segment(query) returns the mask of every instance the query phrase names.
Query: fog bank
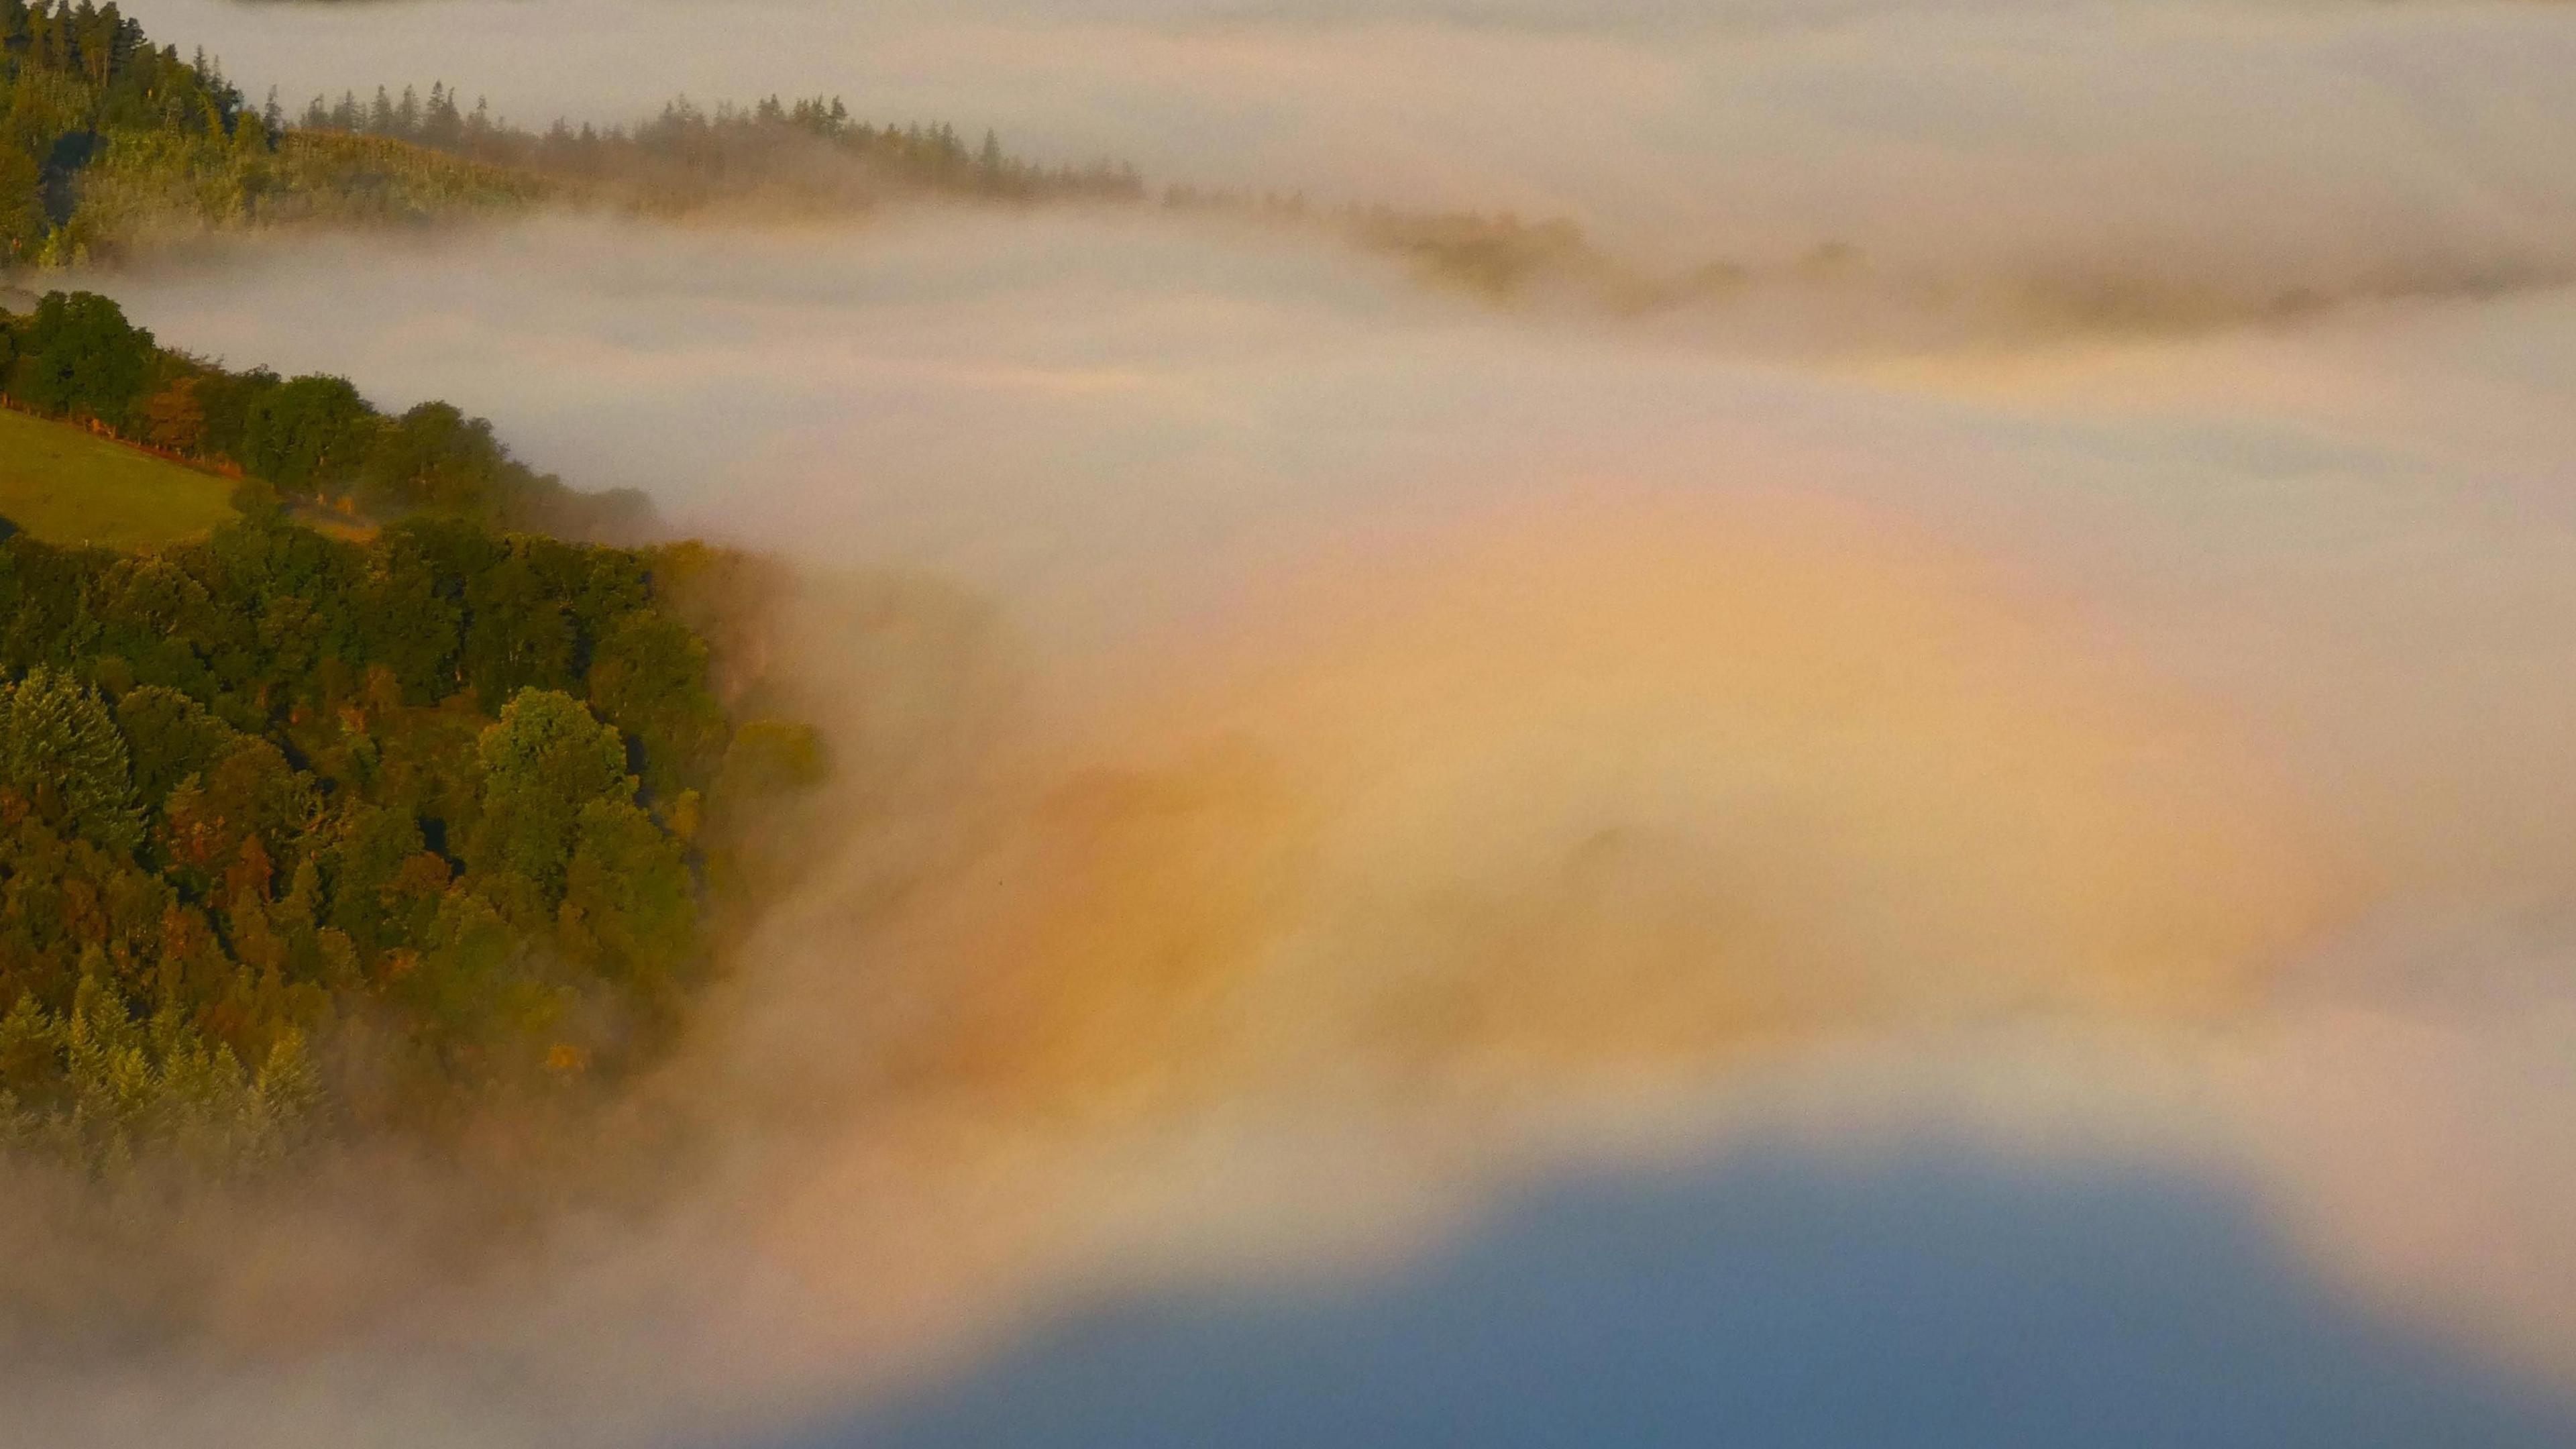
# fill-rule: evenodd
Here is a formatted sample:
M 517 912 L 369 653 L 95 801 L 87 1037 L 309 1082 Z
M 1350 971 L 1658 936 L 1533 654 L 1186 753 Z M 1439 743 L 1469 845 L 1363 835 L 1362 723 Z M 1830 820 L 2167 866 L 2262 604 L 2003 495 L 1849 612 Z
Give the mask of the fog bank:
M 2571 423 L 2540 402 L 2576 369 L 2565 295 L 2375 305 L 2304 323 L 2185 337 L 2053 336 L 2010 346 L 1789 348 L 1507 312 L 1421 290 L 1395 268 L 1254 234 L 1128 220 L 930 215 L 902 225 L 744 233 L 548 222 L 429 248 L 319 240 L 209 270 L 112 281 L 146 324 L 238 359 L 349 372 L 386 397 L 449 395 L 578 483 L 643 483 L 688 524 L 787 554 L 822 585 L 888 571 L 944 577 L 979 605 L 899 589 L 816 610 L 799 657 L 861 801 L 856 833 L 749 953 L 696 1050 L 656 1090 L 730 1141 L 662 1217 L 576 1236 L 533 1280 L 487 1284 L 383 1328 L 382 1343 L 204 1384 L 138 1369 L 142 1424 L 227 1403 L 244 1443 L 400 1427 L 420 1444 L 707 1435 L 954 1368 L 1061 1297 L 1166 1275 L 1367 1272 L 1471 1221 L 1493 1176 L 1560 1156 L 1699 1150 L 1739 1126 L 1839 1150 L 1944 1124 L 2015 1152 L 2114 1151 L 2255 1182 L 2331 1281 L 2545 1380 L 2566 1372 L 2573 1294 L 2547 1273 L 2571 1183 L 2545 1149 L 2576 1101 L 2544 1067 L 2557 1049 L 2571 778 L 2544 723 L 2565 704 L 2575 524 L 2555 483 Z M 495 1353 L 519 1388 L 456 1398 Z M 76 1438 L 125 1434 L 66 1408 Z
M 2471 290 L 2568 277 L 2576 251 L 2576 164 L 2558 140 L 2576 128 L 2576 38 L 2552 6 L 2529 4 L 2104 3 L 2069 9 L 2020 3 L 1671 5 L 1193 4 L 846 6 L 791 0 L 711 6 L 608 0 L 336 6 L 145 0 L 135 12 L 157 33 L 204 41 L 256 97 L 275 85 L 291 111 L 318 92 L 445 80 L 522 122 L 635 120 L 682 91 L 702 102 L 838 92 L 866 119 L 951 121 L 970 137 L 996 127 L 1014 152 L 1070 162 L 1132 160 L 1152 181 L 1570 218 L 1658 266 L 1784 265 L 1839 243 L 1891 277 L 1956 289 L 2000 272 L 2063 304 L 2118 308 L 2414 289 Z

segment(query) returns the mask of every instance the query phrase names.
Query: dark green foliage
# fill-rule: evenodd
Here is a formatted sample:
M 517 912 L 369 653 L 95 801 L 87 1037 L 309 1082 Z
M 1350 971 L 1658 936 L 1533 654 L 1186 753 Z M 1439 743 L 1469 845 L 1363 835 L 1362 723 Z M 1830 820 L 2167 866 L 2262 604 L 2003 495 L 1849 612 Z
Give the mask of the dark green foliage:
M 13 357 L 2 390 L 19 405 L 44 414 L 97 420 L 115 429 L 129 427 L 157 353 L 151 334 L 129 324 L 114 301 L 91 293 L 56 293 L 44 297 L 30 317 L 10 323 Z
M 424 940 L 450 878 L 449 862 L 428 850 L 418 816 L 406 809 L 362 804 L 346 814 L 321 856 L 330 900 L 328 923 L 346 934 L 363 958 L 372 958 L 403 942 Z
M 246 453 L 245 437 L 253 404 L 280 385 L 279 377 L 265 367 L 234 373 L 215 367 L 198 370 L 194 394 L 202 419 L 199 452 L 204 458 L 239 461 Z
M 371 513 L 388 517 L 421 512 L 468 518 L 489 516 L 492 493 L 510 462 L 485 419 L 469 418 L 445 402 L 422 403 L 386 425 L 360 470 L 358 499 Z
M 77 836 L 116 854 L 130 854 L 141 841 L 141 826 L 127 744 L 97 693 L 64 674 L 40 667 L 0 694 L 0 811 L 22 813 L 65 835 Z
M 675 794 L 684 778 L 704 774 L 727 735 L 723 710 L 707 687 L 708 646 L 677 619 L 657 610 L 638 609 L 616 616 L 596 646 L 589 675 L 591 701 L 602 715 L 642 749 L 645 785 L 659 797 Z
M 150 333 L 130 324 L 114 301 L 94 293 L 49 293 L 25 319 L 0 315 L 0 400 L 38 415 L 82 421 L 177 456 L 246 473 L 252 485 L 234 499 L 247 515 L 296 505 L 325 506 L 383 521 L 424 515 L 573 536 L 630 539 L 652 532 L 651 505 L 630 490 L 582 494 L 512 458 L 487 423 L 441 401 L 419 404 L 397 418 L 385 417 L 342 378 L 312 374 L 284 380 L 265 368 L 236 373 L 156 345 Z
M 496 706 L 518 692 L 570 671 L 582 644 L 572 608 L 561 586 L 569 581 L 562 570 L 548 567 L 550 550 L 537 546 L 513 550 L 477 570 L 467 581 L 465 596 L 470 620 L 462 642 L 460 661 L 464 676 L 487 706 Z
M 608 794 L 585 803 L 577 816 L 559 916 L 560 938 L 574 959 L 619 976 L 648 991 L 666 990 L 688 966 L 688 948 L 698 935 L 696 895 L 684 845 L 636 805 Z
M 31 256 L 41 247 L 51 224 L 43 203 L 43 173 L 35 158 L 19 147 L 0 144 L 0 260 Z
M 464 626 L 464 586 L 466 577 L 499 552 L 499 546 L 479 532 L 420 522 L 389 527 L 380 537 L 372 567 L 357 587 L 367 655 L 393 678 L 403 700 L 417 705 L 432 702 L 453 685 Z
M 159 803 L 189 777 L 203 774 L 239 735 L 185 693 L 156 684 L 129 688 L 116 707 L 116 724 L 128 747 L 132 783 L 140 799 Z
M 0 1142 L 63 1152 L 102 1170 L 155 1143 L 230 1162 L 269 1161 L 336 1121 L 437 1130 L 494 1092 L 551 1091 L 615 1069 L 668 1034 L 705 955 L 697 801 L 759 794 L 813 767 L 810 737 L 768 724 L 736 741 L 709 688 L 707 645 L 666 609 L 648 556 L 423 517 L 351 543 L 278 520 L 232 523 L 204 542 L 141 555 L 55 547 L 21 536 L 0 543 Z
M 245 409 L 236 461 L 248 472 L 291 494 L 311 494 L 344 484 L 361 468 L 381 428 L 376 414 L 345 378 L 303 375 L 254 395 Z

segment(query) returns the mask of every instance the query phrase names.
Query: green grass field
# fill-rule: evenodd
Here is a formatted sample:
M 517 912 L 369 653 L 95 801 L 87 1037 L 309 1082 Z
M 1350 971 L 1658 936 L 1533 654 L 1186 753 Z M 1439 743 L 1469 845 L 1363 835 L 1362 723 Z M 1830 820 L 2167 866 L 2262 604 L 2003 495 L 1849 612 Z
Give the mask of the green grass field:
M 91 543 L 123 547 L 169 542 L 204 533 L 231 516 L 231 482 L 101 439 L 79 428 L 0 409 L 0 513 L 39 539 L 60 543 Z

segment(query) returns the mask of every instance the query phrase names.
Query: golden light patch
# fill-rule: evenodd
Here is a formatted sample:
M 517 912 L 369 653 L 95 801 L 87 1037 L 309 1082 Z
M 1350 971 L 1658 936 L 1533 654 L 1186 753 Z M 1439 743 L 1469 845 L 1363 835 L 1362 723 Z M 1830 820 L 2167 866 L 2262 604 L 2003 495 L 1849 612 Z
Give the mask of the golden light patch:
M 1097 732 L 1136 764 L 1066 773 L 976 863 L 906 917 L 901 952 L 945 1003 L 907 1054 L 907 1072 L 1003 1092 L 1047 1113 L 1112 1112 L 1305 1073 L 1578 1070 L 1712 1062 L 1740 1042 L 1795 1033 L 1944 1022 L 2017 1011 L 2193 1012 L 2232 1000 L 2315 925 L 2332 892 L 2282 793 L 2222 732 L 2115 660 L 2107 637 L 1981 578 L 1973 564 L 1860 516 L 1808 510 L 1634 508 L 1488 528 L 1385 566 L 1325 569 L 1265 600 L 1264 618 L 1172 663 L 1167 687 L 1120 709 Z

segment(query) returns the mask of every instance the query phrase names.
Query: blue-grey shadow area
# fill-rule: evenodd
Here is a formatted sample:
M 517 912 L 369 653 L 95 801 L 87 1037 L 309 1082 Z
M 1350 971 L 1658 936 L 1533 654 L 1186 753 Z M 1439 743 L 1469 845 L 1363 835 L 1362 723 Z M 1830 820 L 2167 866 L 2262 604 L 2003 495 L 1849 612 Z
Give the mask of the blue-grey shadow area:
M 1321 1449 L 1325 1446 L 1477 1446 L 1488 1449 L 1722 1445 L 1785 1449 L 1998 1449 L 2002 1446 L 2171 1446 L 2175 1449 L 2576 1446 L 2570 1403 L 2349 1303 L 2304 1272 L 2237 1191 L 2145 1167 L 2041 1170 L 1937 1151 L 1851 1164 L 1765 1149 L 1679 1175 L 1561 1183 L 1523 1194 L 1465 1240 L 1386 1277 L 1325 1291 L 1274 1290 L 1152 1296 L 1069 1313 L 958 1379 L 783 1441 L 794 1448 Z

